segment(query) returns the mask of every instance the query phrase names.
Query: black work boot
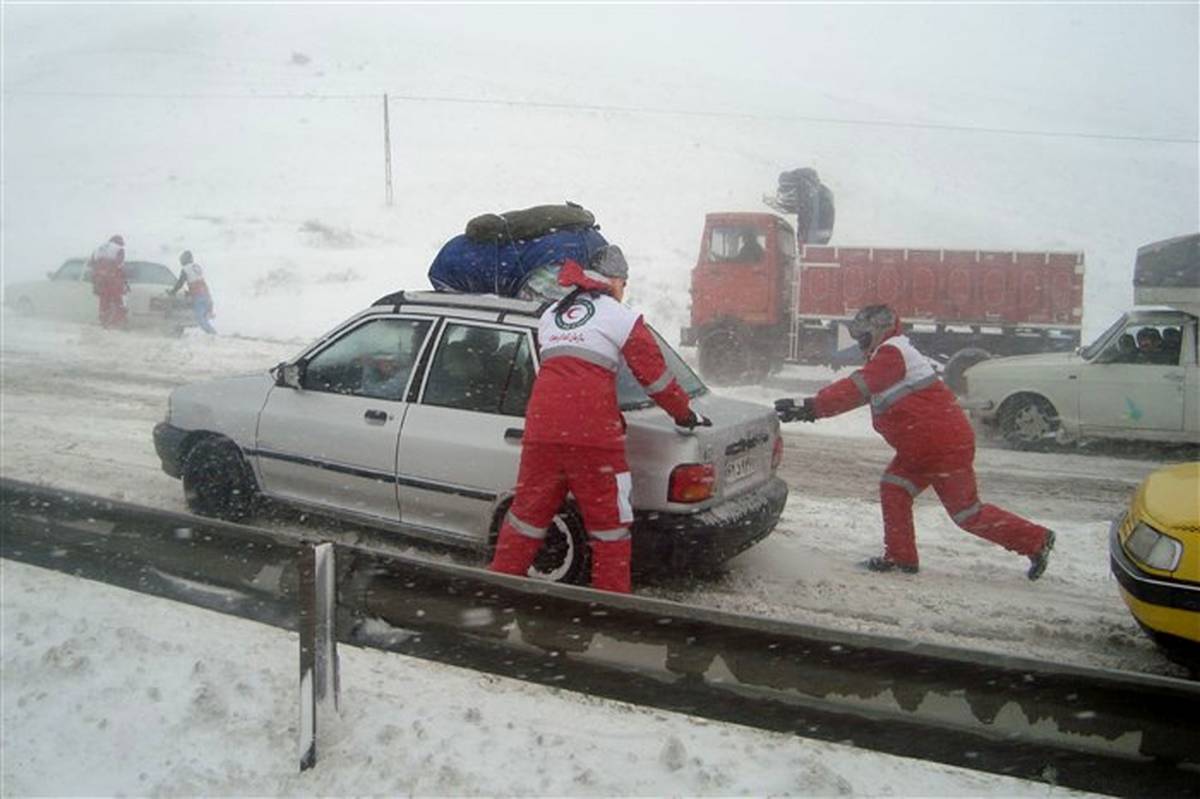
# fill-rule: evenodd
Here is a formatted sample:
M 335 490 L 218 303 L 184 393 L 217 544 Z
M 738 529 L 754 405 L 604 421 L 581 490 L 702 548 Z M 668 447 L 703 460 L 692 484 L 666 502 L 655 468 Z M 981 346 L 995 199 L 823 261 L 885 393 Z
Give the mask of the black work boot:
M 1027 573 L 1028 580 L 1037 580 L 1044 572 L 1047 566 L 1050 553 L 1054 547 L 1055 539 L 1055 532 L 1048 529 L 1043 545 L 1039 551 L 1029 557 L 1031 565 Z
M 898 570 L 907 574 L 916 574 L 919 570 L 919 564 L 905 564 L 890 560 L 885 556 L 876 556 L 863 561 L 860 565 L 871 571 L 878 572 L 889 572 L 894 570 Z

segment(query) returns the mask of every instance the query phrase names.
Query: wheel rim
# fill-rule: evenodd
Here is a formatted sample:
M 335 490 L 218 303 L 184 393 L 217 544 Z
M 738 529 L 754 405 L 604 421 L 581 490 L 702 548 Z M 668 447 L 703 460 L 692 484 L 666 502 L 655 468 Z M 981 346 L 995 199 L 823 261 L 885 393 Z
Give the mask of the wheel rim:
M 1012 438 L 1022 441 L 1031 442 L 1041 440 L 1052 432 L 1052 425 L 1048 417 L 1040 407 L 1031 404 L 1018 409 L 1012 418 L 1011 429 Z
M 559 515 L 554 518 L 544 543 L 528 572 L 528 577 L 551 582 L 561 582 L 571 573 L 580 554 L 577 547 L 577 543 L 565 519 Z

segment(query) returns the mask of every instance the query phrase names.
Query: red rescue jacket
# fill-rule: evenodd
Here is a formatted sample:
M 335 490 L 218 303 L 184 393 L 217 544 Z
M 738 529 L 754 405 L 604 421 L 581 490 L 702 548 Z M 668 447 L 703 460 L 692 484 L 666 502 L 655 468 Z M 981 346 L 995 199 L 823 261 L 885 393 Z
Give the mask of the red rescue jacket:
M 819 418 L 837 415 L 870 402 L 872 409 L 873 426 L 900 455 L 930 449 L 973 445 L 974 434 L 966 415 L 958 405 L 953 394 L 937 376 L 929 362 L 904 335 L 895 332 L 881 343 L 862 368 L 822 389 L 814 398 L 814 407 Z
M 641 316 L 611 297 L 608 281 L 601 274 L 585 271 L 577 262 L 567 260 L 558 277 L 560 285 L 583 289 L 566 308 L 557 303 L 544 312 L 539 322 L 539 346 L 541 365 L 526 412 L 524 442 L 566 444 L 607 449 L 624 449 L 624 424 L 617 401 L 616 376 L 621 359 L 653 400 L 676 420 L 686 419 L 691 411 L 688 397 L 669 370 L 653 336 L 646 327 Z

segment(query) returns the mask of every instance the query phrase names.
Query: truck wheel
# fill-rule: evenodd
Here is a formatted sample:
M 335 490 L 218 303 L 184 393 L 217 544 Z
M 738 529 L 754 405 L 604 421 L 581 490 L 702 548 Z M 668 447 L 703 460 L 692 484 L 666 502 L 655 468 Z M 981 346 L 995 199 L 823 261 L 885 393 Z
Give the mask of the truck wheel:
M 243 520 L 252 514 L 257 491 L 253 476 L 238 447 L 231 440 L 217 436 L 209 436 L 196 443 L 185 455 L 182 466 L 182 479 L 185 497 L 189 509 L 198 514 L 230 521 Z
M 1059 418 L 1052 405 L 1045 399 L 1037 395 L 1023 394 L 1009 399 L 1003 404 L 998 413 L 1000 431 L 1005 441 L 1011 446 L 1020 450 L 1033 450 L 1046 448 L 1053 444 L 1059 427 Z
M 945 367 L 943 374 L 944 381 L 954 394 L 961 396 L 965 394 L 967 386 L 964 374 L 967 369 L 990 358 L 990 353 L 983 349 L 975 347 L 967 347 L 958 351 L 950 358 Z
M 766 377 L 769 364 L 769 359 L 751 351 L 741 333 L 736 328 L 723 328 L 711 332 L 700 341 L 699 348 L 700 371 L 706 380 L 717 385 L 736 385 L 759 382 Z

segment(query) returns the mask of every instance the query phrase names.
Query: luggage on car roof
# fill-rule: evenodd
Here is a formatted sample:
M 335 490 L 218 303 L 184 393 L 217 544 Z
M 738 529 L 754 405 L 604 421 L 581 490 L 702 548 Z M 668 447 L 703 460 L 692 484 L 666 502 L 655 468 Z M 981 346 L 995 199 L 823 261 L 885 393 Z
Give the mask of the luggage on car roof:
M 559 265 L 569 258 L 586 264 L 594 253 L 607 243 L 594 222 L 594 216 L 580 206 L 570 203 L 562 205 L 545 205 L 498 215 L 491 214 L 473 218 L 464 233 L 449 240 L 435 258 L 427 274 L 434 290 L 470 293 L 491 293 L 511 297 L 521 296 L 530 273 Z

